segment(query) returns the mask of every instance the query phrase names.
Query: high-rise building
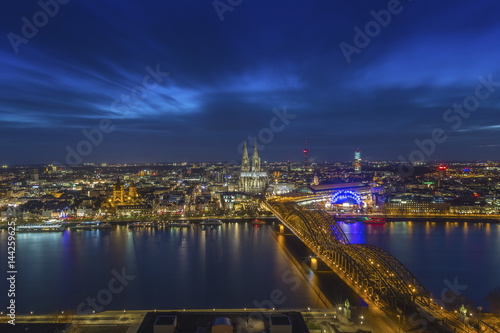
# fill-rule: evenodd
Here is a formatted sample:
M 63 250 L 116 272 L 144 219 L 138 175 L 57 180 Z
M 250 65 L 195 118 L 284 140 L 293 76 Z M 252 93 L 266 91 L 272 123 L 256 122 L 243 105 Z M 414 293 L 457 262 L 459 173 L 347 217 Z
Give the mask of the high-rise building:
M 359 148 L 357 148 L 354 155 L 354 162 L 353 160 L 354 170 L 356 172 L 360 172 L 361 170 L 361 153 Z
M 442 187 L 443 183 L 443 182 L 446 178 L 446 176 L 447 166 L 443 165 L 440 165 L 438 168 L 438 172 L 439 176 L 438 181 L 438 187 Z
M 251 166 L 250 161 L 248 154 L 246 142 L 245 142 L 242 160 L 240 177 L 239 180 L 239 191 L 246 193 L 253 194 L 264 194 L 268 184 L 268 177 L 267 172 L 261 171 L 260 159 L 258 155 L 257 142 L 255 142 L 254 151 Z

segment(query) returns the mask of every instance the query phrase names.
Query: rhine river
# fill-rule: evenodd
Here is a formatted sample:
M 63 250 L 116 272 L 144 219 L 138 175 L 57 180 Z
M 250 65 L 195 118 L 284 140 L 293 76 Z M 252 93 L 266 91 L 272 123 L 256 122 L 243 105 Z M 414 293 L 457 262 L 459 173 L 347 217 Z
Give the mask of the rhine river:
M 313 281 L 311 274 L 303 276 L 287 255 L 291 252 L 297 255 L 297 261 L 306 261 L 309 253 L 290 236 L 275 236 L 276 224 L 271 222 L 260 227 L 243 222 L 230 222 L 218 227 L 165 228 L 132 230 L 124 226 L 114 226 L 112 230 L 84 231 L 69 230 L 58 233 L 17 233 L 16 263 L 17 267 L 16 296 L 17 311 L 21 313 L 32 311 L 43 313 L 72 309 L 89 310 L 153 309 L 270 307 L 285 308 L 325 307 L 305 278 Z M 484 298 L 491 289 L 500 286 L 500 225 L 483 223 L 390 222 L 385 225 L 341 224 L 352 243 L 369 243 L 382 247 L 406 265 L 425 287 L 431 291 L 435 299 L 439 299 L 443 290 L 458 285 L 458 291 L 474 301 L 476 306 L 485 306 Z M 336 279 L 330 276 L 331 289 L 327 295 L 336 297 L 333 304 L 353 295 Z M 0 236 L 2 247 L 0 262 L 5 275 L 7 264 L 7 233 L 2 229 Z M 0 283 L 2 309 L 6 309 L 8 285 L 4 277 Z

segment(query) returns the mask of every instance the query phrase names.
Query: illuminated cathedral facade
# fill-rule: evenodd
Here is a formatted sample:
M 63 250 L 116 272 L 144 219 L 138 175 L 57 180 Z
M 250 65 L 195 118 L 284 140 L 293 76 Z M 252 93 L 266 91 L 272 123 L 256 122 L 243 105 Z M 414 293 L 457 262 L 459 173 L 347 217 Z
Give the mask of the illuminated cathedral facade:
M 267 172 L 262 171 L 261 168 L 260 159 L 258 155 L 257 144 L 255 141 L 254 151 L 251 164 L 248 154 L 246 142 L 245 142 L 243 155 L 242 159 L 240 176 L 239 181 L 239 191 L 250 194 L 265 194 L 266 189 L 268 185 L 268 177 Z
M 118 177 L 117 181 L 113 187 L 113 192 L 112 197 L 108 199 L 109 200 L 102 205 L 108 208 L 117 208 L 117 206 L 122 206 L 135 205 L 139 203 L 139 196 L 135 185 L 133 181 L 132 181 L 129 186 L 127 191 L 124 185 Z

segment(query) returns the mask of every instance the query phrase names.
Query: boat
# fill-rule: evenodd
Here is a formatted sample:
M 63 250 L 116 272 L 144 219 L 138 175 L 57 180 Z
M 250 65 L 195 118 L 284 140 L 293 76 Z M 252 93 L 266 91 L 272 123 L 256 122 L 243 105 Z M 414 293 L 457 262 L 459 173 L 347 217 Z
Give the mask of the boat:
M 371 217 L 367 220 L 362 222 L 365 224 L 385 224 L 386 222 L 385 218 L 373 217 Z
M 266 224 L 266 222 L 261 220 L 256 219 L 252 221 L 251 224 L 254 225 L 262 225 Z
M 343 220 L 342 221 L 342 222 L 348 224 L 353 224 L 358 222 L 354 219 L 345 219 Z
M 200 225 L 208 225 L 212 226 L 217 225 L 221 225 L 222 223 L 222 221 L 218 219 L 214 219 L 208 218 L 201 222 Z
M 191 227 L 191 223 L 188 221 L 182 221 L 180 222 L 168 222 L 164 224 L 166 228 L 167 227 L 181 227 L 179 228 L 187 227 Z
M 17 225 L 16 228 L 16 232 L 60 232 L 65 230 L 66 228 L 61 224 L 47 223 L 43 223 L 45 224 L 27 224 Z
M 92 221 L 88 222 L 83 222 L 71 227 L 71 229 L 80 230 L 90 230 L 107 229 L 111 229 L 111 224 L 107 223 L 103 223 L 99 221 Z
M 154 221 L 144 222 L 140 222 L 141 221 L 137 222 L 133 222 L 128 224 L 128 228 L 132 229 L 133 228 L 149 227 L 153 227 L 154 228 L 158 226 L 158 223 Z

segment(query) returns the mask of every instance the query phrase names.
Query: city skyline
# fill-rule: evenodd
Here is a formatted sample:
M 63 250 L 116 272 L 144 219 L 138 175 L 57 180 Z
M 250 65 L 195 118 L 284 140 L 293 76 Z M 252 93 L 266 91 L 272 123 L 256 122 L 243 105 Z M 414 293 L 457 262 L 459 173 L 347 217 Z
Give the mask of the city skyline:
M 241 156 L 241 142 L 257 139 L 263 161 L 300 161 L 304 139 L 308 141 L 310 162 L 333 160 L 352 161 L 354 148 L 361 147 L 364 160 L 409 160 L 414 151 L 413 159 L 440 160 L 495 160 L 500 148 L 496 136 L 495 114 L 500 98 L 497 88 L 500 80 L 496 59 L 500 51 L 494 42 L 500 28 L 495 16 L 499 5 L 491 1 L 471 2 L 392 1 L 344 3 L 321 2 L 313 4 L 285 3 L 218 2 L 123 4 L 119 6 L 109 1 L 97 4 L 58 1 L 33 2 L 29 5 L 8 3 L 2 11 L 1 30 L 5 37 L 1 53 L 3 76 L 0 80 L 2 104 L 2 165 L 68 163 L 69 150 L 85 152 L 73 164 L 94 162 L 99 163 L 210 161 L 238 161 Z

